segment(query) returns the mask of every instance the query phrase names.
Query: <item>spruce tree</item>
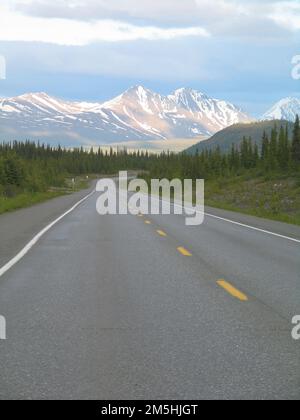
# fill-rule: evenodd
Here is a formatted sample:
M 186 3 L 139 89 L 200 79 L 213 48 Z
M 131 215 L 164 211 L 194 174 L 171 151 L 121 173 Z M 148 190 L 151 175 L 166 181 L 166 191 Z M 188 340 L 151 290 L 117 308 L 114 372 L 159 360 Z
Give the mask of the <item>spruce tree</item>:
M 279 136 L 278 149 L 277 154 L 277 158 L 280 169 L 284 169 L 288 168 L 289 164 L 289 147 L 287 134 L 287 130 L 285 130 L 283 126 L 281 126 Z
M 292 160 L 296 163 L 300 163 L 300 125 L 299 116 L 297 115 L 294 127 L 292 143 L 292 151 L 291 149 Z
M 268 136 L 266 132 L 263 133 L 262 144 L 262 148 L 261 159 L 264 164 L 268 161 L 269 155 L 269 149 L 270 143 L 269 145 L 269 140 Z

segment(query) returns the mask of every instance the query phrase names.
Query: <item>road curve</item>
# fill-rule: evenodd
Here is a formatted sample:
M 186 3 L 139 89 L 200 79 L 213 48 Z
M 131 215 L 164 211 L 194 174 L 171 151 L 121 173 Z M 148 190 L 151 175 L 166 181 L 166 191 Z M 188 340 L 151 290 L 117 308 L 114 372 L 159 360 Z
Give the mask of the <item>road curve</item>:
M 300 399 L 300 342 L 291 339 L 292 317 L 300 313 L 299 244 L 206 216 L 204 226 L 186 228 L 183 216 L 99 216 L 96 211 L 96 195 L 93 195 L 46 233 L 21 261 L 0 278 L 0 314 L 7 318 L 7 340 L 0 342 L 0 399 L 259 399 Z M 282 234 L 286 226 L 257 220 Z M 220 212 L 224 217 L 236 216 Z M 298 236 L 296 227 L 292 235 Z

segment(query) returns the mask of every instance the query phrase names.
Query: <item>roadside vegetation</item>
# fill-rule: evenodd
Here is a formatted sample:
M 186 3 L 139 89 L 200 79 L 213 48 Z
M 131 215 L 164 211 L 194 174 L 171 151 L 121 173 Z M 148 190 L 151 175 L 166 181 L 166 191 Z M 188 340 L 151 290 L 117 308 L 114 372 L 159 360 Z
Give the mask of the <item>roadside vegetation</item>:
M 38 192 L 40 193 L 35 192 L 31 193 L 27 192 L 23 192 L 13 197 L 6 197 L 2 195 L 0 198 L 0 214 L 19 209 L 40 203 L 41 202 L 54 198 L 60 195 L 60 194 L 52 192 Z
M 125 150 L 116 152 L 112 150 L 105 152 L 100 148 L 95 150 L 52 148 L 46 145 L 29 142 L 23 143 L 16 142 L 0 144 L 0 213 L 35 203 L 55 196 L 73 191 L 72 177 L 77 181 L 75 188 L 86 186 L 86 176 L 92 174 L 103 175 L 116 173 L 121 170 L 138 171 L 146 179 L 178 178 L 183 179 L 206 179 L 206 204 L 213 206 L 256 215 L 286 222 L 300 224 L 300 125 L 298 117 L 291 135 L 287 126 L 275 124 L 270 136 L 265 133 L 260 146 L 253 142 L 251 138 L 244 138 L 240 146 L 233 145 L 229 153 L 223 153 L 219 147 L 214 150 L 205 150 L 194 155 L 186 154 L 164 153 L 155 155 L 144 152 L 129 153 Z
M 76 177 L 73 184 L 72 178 L 66 178 L 63 186 L 59 187 L 51 187 L 46 191 L 42 191 L 28 190 L 27 188 L 21 189 L 18 188 L 8 189 L 8 194 L 3 192 L 0 196 L 0 214 L 30 206 L 64 195 L 72 193 L 88 187 L 89 181 L 85 178 L 80 177 Z
M 87 151 L 82 149 L 67 150 L 60 147 L 55 148 L 42 144 L 38 144 L 28 141 L 24 143 L 20 142 L 4 143 L 0 144 L 0 214 L 38 203 L 62 195 L 71 193 L 88 187 L 90 179 L 96 176 L 115 173 L 120 169 L 136 167 L 141 170 L 144 166 L 147 156 L 137 154 L 134 158 L 124 153 L 104 153 L 100 149 L 95 152 L 93 150 Z
M 286 174 L 288 175 L 259 176 L 255 173 L 253 177 L 249 177 L 249 175 L 236 177 L 223 181 L 208 181 L 205 186 L 206 192 L 206 205 L 209 206 L 243 213 L 288 223 L 300 225 L 300 186 L 299 175 Z
M 205 179 L 205 205 L 235 211 L 289 223 L 300 225 L 300 127 L 298 116 L 291 134 L 289 126 L 275 124 L 270 134 L 264 133 L 259 146 L 250 138 L 243 138 L 241 145 L 232 145 L 230 153 L 225 153 L 218 147 L 213 150 L 204 150 L 191 156 L 190 153 L 176 156 L 172 155 L 161 157 L 151 165 L 151 170 L 147 176 L 148 180 L 155 178 Z

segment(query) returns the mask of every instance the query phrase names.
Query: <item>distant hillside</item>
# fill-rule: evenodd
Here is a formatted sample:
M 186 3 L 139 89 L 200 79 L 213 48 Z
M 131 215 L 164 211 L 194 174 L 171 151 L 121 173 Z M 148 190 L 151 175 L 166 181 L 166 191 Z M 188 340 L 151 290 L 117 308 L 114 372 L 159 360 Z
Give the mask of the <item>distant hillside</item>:
M 254 122 L 247 124 L 236 124 L 224 129 L 225 130 L 220 131 L 214 135 L 209 139 L 201 142 L 197 144 L 186 150 L 186 153 L 191 154 L 201 153 L 204 150 L 216 149 L 218 145 L 224 153 L 231 150 L 232 144 L 239 145 L 242 141 L 244 136 L 252 138 L 253 142 L 255 142 L 259 145 L 261 145 L 262 137 L 265 130 L 270 136 L 271 131 L 275 123 L 279 127 L 288 124 L 290 134 L 292 133 L 293 127 L 293 123 L 283 120 L 275 120 L 271 121 Z

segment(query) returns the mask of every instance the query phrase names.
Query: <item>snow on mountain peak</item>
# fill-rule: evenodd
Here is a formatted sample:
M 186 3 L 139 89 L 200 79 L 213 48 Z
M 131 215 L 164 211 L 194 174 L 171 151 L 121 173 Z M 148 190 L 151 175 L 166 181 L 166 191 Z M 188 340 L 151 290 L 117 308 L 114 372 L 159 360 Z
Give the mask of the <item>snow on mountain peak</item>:
M 140 85 L 138 85 L 131 88 L 127 91 L 127 95 L 132 95 L 134 96 L 134 100 L 136 100 L 135 96 L 136 97 L 137 97 L 138 104 L 140 105 L 145 112 L 152 114 L 151 108 L 149 102 L 153 95 L 153 94 L 154 93 Z
M 34 101 L 42 99 L 49 99 L 51 98 L 47 93 L 43 92 L 32 92 L 30 93 L 26 93 L 17 97 L 17 98 L 29 101 Z
M 178 97 L 179 96 L 185 95 L 190 96 L 208 98 L 208 96 L 202 92 L 196 90 L 191 88 L 183 88 L 185 87 L 177 89 L 173 92 L 173 95 Z
M 189 106 L 189 103 L 194 102 L 200 102 L 208 100 L 209 98 L 206 94 L 190 88 L 181 88 L 176 90 L 169 96 L 169 97 L 175 100 L 177 104 L 180 104 L 185 106 Z
M 103 103 L 77 102 L 72 102 L 50 96 L 44 92 L 32 93 L 0 101 L 0 118 L 4 133 L 5 126 L 7 126 L 7 132 L 19 132 L 27 138 L 35 138 L 35 133 L 46 133 L 44 137 L 52 134 L 56 138 L 66 136 L 72 139 L 76 138 L 95 143 L 161 139 L 192 138 L 199 136 L 208 136 L 236 122 L 248 122 L 250 118 L 233 105 L 224 101 L 220 101 L 211 98 L 205 94 L 189 88 L 176 89 L 171 95 L 165 96 L 154 92 L 140 85 L 132 87 L 112 100 Z
M 140 95 L 153 94 L 153 92 L 145 87 L 141 85 L 135 85 L 126 90 L 121 96 L 136 95 Z
M 276 103 L 273 107 L 262 116 L 261 120 L 271 120 L 273 119 L 286 120 L 294 122 L 296 118 L 296 115 L 300 115 L 300 99 L 293 97 L 288 97 L 282 99 Z

